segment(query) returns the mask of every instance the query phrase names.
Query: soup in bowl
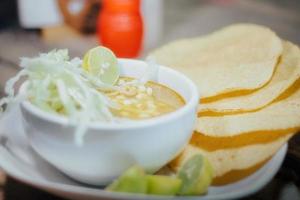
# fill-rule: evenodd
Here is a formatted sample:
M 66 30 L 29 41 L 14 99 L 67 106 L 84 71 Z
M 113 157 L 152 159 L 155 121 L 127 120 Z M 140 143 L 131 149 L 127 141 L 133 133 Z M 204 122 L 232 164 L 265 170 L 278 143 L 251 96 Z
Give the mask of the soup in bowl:
M 165 86 L 155 82 L 149 81 L 144 84 L 139 84 L 137 79 L 125 77 L 120 77 L 120 78 L 116 85 L 121 88 L 116 91 L 106 92 L 106 95 L 114 102 L 118 105 L 116 109 L 112 109 L 112 113 L 116 116 L 124 118 L 135 119 L 145 119 L 160 116 L 174 111 L 182 107 L 185 103 L 184 99 L 175 91 Z
M 44 111 L 34 104 L 29 99 L 21 103 L 22 116 L 28 138 L 33 149 L 42 157 L 62 172 L 76 180 L 89 184 L 102 185 L 109 183 L 129 167 L 135 164 L 140 164 L 148 173 L 153 173 L 177 156 L 190 139 L 196 118 L 196 109 L 199 98 L 196 87 L 192 81 L 180 73 L 164 66 L 159 66 L 155 79 L 143 85 L 134 85 L 130 83 L 143 75 L 147 67 L 146 63 L 142 61 L 126 59 L 118 59 L 121 77 L 117 84 L 122 85 L 121 90 L 104 92 L 116 105 L 112 113 L 117 116 L 120 120 L 110 122 L 100 121 L 87 122 L 82 144 L 78 145 L 74 141 L 77 125 L 70 123 L 71 119 L 64 115 L 64 111 L 58 109 L 59 114 L 55 114 Z M 26 93 L 27 88 L 24 84 L 19 93 Z

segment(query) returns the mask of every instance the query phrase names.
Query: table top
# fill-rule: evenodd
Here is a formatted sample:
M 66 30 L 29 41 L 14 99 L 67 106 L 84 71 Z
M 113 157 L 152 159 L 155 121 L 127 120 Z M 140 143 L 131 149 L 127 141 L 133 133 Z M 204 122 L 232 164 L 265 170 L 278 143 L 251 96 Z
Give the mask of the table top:
M 257 23 L 269 26 L 274 30 L 283 38 L 288 39 L 299 45 L 300 43 L 300 2 L 291 0 L 289 1 L 280 1 L 236 0 L 232 0 L 230 5 L 226 4 L 217 4 L 212 2 L 197 0 L 164 0 L 164 14 L 162 35 L 152 47 L 146 47 L 143 54 L 146 55 L 152 48 L 178 38 L 198 36 L 208 33 L 221 27 L 232 23 L 241 22 L 248 22 Z M 86 49 L 96 45 L 97 41 L 94 36 L 87 37 L 81 41 L 80 45 L 74 46 L 74 41 L 70 40 L 66 41 L 62 39 L 57 42 L 53 41 L 49 42 L 41 39 L 41 33 L 38 31 L 20 29 L 19 27 L 15 26 L 0 30 L 0 67 L 1 71 L 0 76 L 0 95 L 3 90 L 4 83 L 18 71 L 19 56 L 31 56 L 35 55 L 39 52 L 47 51 L 53 48 L 59 48 L 64 47 L 69 48 L 72 56 L 81 56 Z M 290 140 L 288 153 L 280 170 L 274 179 L 269 184 L 256 194 L 249 197 L 243 198 L 248 200 L 252 199 L 263 200 L 268 199 L 289 200 L 300 199 L 300 133 Z M 24 184 L 6 176 L 4 172 L 0 170 L 0 200 L 35 199 L 41 199 L 46 200 L 51 199 L 60 200 L 61 198 L 53 196 L 47 193 Z

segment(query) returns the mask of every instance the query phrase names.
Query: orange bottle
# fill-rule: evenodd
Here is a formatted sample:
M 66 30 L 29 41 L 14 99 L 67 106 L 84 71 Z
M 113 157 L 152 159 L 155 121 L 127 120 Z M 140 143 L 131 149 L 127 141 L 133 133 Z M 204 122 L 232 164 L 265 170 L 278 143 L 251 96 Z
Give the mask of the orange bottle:
M 143 33 L 143 26 L 142 17 L 140 11 L 140 0 L 103 0 L 103 6 L 97 22 L 97 29 L 98 37 L 103 46 L 110 48 L 118 57 L 125 57 L 130 58 L 137 57 L 140 52 L 142 47 Z

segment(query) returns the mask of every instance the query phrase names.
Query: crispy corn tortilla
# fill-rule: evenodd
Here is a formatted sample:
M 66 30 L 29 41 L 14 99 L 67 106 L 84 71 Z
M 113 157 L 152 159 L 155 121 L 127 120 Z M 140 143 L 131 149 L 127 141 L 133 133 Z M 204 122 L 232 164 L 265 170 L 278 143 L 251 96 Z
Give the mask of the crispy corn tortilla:
M 295 45 L 289 42 L 283 42 L 283 53 L 281 57 L 279 65 L 276 68 L 274 75 L 269 83 L 265 87 L 250 94 L 243 96 L 232 98 L 225 99 L 215 102 L 204 104 L 199 104 L 198 111 L 200 116 L 213 116 L 231 114 L 238 114 L 240 113 L 259 110 L 277 100 L 282 94 L 287 96 L 292 93 L 294 88 L 300 85 L 300 49 Z
M 281 137 L 291 134 L 291 130 L 281 131 L 283 130 L 276 131 L 272 130 L 274 131 L 260 131 L 243 134 L 238 135 L 234 136 L 224 137 L 217 137 L 209 136 L 196 132 L 194 132 L 191 139 L 189 143 L 194 146 L 198 146 L 207 151 L 214 151 L 222 149 L 226 149 L 242 147 L 244 146 L 258 144 L 265 144 L 276 140 Z
M 199 153 L 207 157 L 211 163 L 214 169 L 214 179 L 220 179 L 227 174 L 235 170 L 243 170 L 248 169 L 256 165 L 265 161 L 275 154 L 283 144 L 291 138 L 293 134 L 291 134 L 281 137 L 274 141 L 264 144 L 258 144 L 250 145 L 242 147 L 229 149 L 222 149 L 215 151 L 210 152 L 205 150 L 198 146 L 190 145 L 192 144 L 187 145 L 183 152 L 175 159 L 169 165 L 174 171 L 178 171 L 179 168 L 190 158 L 194 155 Z M 235 175 L 238 176 L 238 174 Z
M 278 59 L 282 52 L 282 43 L 275 33 L 266 27 L 249 24 L 239 24 L 227 27 L 211 34 L 203 37 L 176 41 L 166 45 L 156 50 L 150 54 L 160 64 L 170 67 L 183 73 L 193 80 L 198 87 L 202 102 L 208 102 L 218 100 L 218 99 L 248 93 L 265 85 L 271 78 L 275 68 Z
M 256 133 L 258 134 L 265 131 L 270 132 L 274 131 L 279 132 L 285 133 L 287 131 L 292 131 L 296 132 L 300 130 L 300 88 L 293 94 L 287 98 L 272 104 L 265 108 L 256 112 L 245 113 L 241 114 L 233 115 L 229 115 L 214 117 L 198 117 L 196 125 L 196 131 L 201 133 L 205 135 L 217 137 L 234 136 L 243 134 Z
M 212 185 L 216 186 L 220 186 L 235 182 L 243 179 L 252 174 L 258 170 L 266 164 L 271 158 L 271 157 L 265 160 L 246 169 L 232 170 L 229 172 L 221 176 L 213 178 Z

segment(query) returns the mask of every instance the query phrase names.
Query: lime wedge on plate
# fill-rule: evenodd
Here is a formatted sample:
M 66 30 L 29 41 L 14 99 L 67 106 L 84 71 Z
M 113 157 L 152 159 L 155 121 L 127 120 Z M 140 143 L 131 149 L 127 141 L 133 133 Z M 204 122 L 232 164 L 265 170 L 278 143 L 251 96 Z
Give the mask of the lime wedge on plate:
M 105 47 L 101 46 L 99 46 L 89 50 L 84 56 L 82 65 L 85 70 L 96 77 L 97 77 L 104 83 L 111 85 L 115 84 L 119 77 L 120 73 L 120 71 L 117 59 L 113 52 L 109 49 Z
M 147 175 L 148 187 L 148 194 L 165 195 L 176 195 L 178 192 L 181 186 L 182 181 L 178 178 L 177 177 L 173 177 L 158 175 Z
M 111 191 L 122 192 L 135 193 L 139 193 L 146 194 L 147 192 L 147 181 L 145 173 L 143 169 L 138 166 L 133 166 L 127 170 L 117 179 L 105 189 Z
M 208 188 L 212 181 L 213 175 L 213 169 L 207 158 L 199 154 L 192 157 L 185 163 L 179 171 L 178 174 L 178 178 L 182 179 L 182 184 L 181 188 L 179 192 L 180 195 L 198 195 L 206 193 Z

